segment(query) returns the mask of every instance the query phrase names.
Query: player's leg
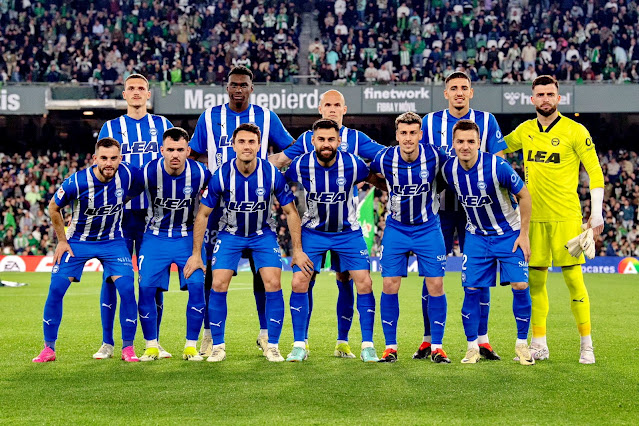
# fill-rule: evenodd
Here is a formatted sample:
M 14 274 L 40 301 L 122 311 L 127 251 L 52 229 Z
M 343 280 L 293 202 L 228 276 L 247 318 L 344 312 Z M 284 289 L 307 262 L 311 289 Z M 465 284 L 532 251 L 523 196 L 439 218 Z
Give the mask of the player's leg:
M 532 305 L 531 319 L 532 331 L 532 335 L 530 348 L 535 360 L 543 360 L 549 358 L 549 352 L 546 339 L 546 322 L 549 310 L 549 304 L 546 283 L 547 281 L 548 269 L 552 264 L 553 254 L 551 244 L 553 229 L 553 225 L 549 223 L 531 222 L 529 231 L 531 251 L 531 256 L 529 260 L 529 287 Z
M 347 271 L 343 271 L 341 267 L 338 253 L 334 252 L 331 255 L 331 261 L 333 268 L 336 272 L 336 282 L 338 289 L 338 294 L 336 310 L 338 334 L 334 355 L 338 357 L 355 358 L 348 342 L 348 337 L 352 323 L 354 312 L 354 290 L 353 281 Z
M 399 317 L 399 308 L 398 293 L 401 283 L 401 276 L 385 276 L 383 279 L 383 291 L 380 300 L 380 313 L 383 331 L 385 339 L 385 349 L 379 361 L 382 362 L 396 362 L 398 356 L 397 352 L 398 348 L 397 341 L 397 329 Z
M 188 258 L 184 259 L 180 269 L 180 278 L 183 283 L 182 288 L 186 287 L 189 295 L 186 310 L 186 340 L 183 352 L 183 360 L 194 361 L 202 361 L 204 358 L 198 352 L 196 348 L 197 342 L 204 317 L 204 312 L 206 308 L 204 294 L 204 272 L 200 269 L 196 270 L 188 279 L 184 279 L 182 268 Z
M 103 331 L 102 346 L 93 356 L 94 359 L 99 359 L 110 358 L 112 355 L 112 350 L 114 343 L 113 331 L 115 319 L 115 314 L 117 306 L 117 292 L 115 286 L 109 281 L 107 276 L 103 273 L 103 280 L 100 295 L 100 312 L 102 328 Z
M 225 340 L 225 328 L 228 310 L 227 305 L 227 300 L 228 288 L 235 271 L 231 269 L 213 269 L 213 279 L 209 302 L 209 318 L 213 343 L 212 352 L 206 361 L 213 362 L 218 362 L 226 359 Z
M 266 299 L 264 283 L 261 275 L 256 267 L 252 250 L 248 250 L 245 254 L 249 261 L 250 267 L 253 274 L 253 290 L 260 330 L 256 342 L 259 349 L 265 352 L 268 342 L 268 327 L 266 315 Z
M 464 288 L 464 298 L 461 312 L 462 322 L 468 345 L 466 355 L 461 361 L 462 363 L 473 364 L 479 362 L 480 358 L 478 342 L 477 342 L 479 323 L 479 315 L 480 311 L 479 298 L 479 288 L 469 286 Z
M 279 344 L 284 318 L 284 300 L 281 285 L 281 267 L 263 267 L 259 269 L 265 288 L 266 301 L 265 310 L 267 320 L 268 336 L 268 341 L 267 348 L 264 354 L 268 361 L 275 362 L 285 361 L 279 350 Z
M 205 253 L 206 264 L 205 279 L 204 284 L 205 304 L 202 339 L 199 352 L 199 355 L 205 358 L 211 355 L 212 347 L 212 340 L 210 327 L 210 323 L 208 315 L 209 305 L 209 300 L 212 284 L 212 275 L 211 260 L 213 256 L 213 252 L 217 238 L 217 231 L 211 231 L 207 229 L 205 233 L 204 249 Z
M 160 289 L 155 286 L 151 280 L 147 281 L 143 279 L 140 283 L 139 287 L 138 310 L 140 323 L 145 341 L 146 341 L 144 354 L 139 359 L 144 362 L 158 360 L 159 356 L 157 329 L 157 312 L 155 300 L 156 294 Z

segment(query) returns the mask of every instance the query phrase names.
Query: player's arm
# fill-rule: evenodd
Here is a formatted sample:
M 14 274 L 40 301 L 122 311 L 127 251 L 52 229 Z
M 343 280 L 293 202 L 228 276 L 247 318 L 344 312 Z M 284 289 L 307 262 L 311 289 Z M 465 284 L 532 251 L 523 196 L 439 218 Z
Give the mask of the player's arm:
M 591 214 L 588 223 L 589 227 L 592 228 L 595 235 L 599 235 L 603 230 L 604 223 L 602 210 L 604 193 L 604 179 L 603 174 L 596 151 L 595 146 L 589 133 L 582 125 L 581 131 L 574 142 L 576 151 L 590 178 Z
M 124 204 L 126 204 L 134 198 L 138 196 L 146 189 L 145 184 L 145 174 L 148 167 L 144 167 L 140 169 L 133 167 L 129 166 L 129 170 L 131 171 L 131 182 L 129 190 L 124 200 Z
M 519 236 L 514 244 L 513 253 L 515 252 L 518 247 L 522 249 L 526 262 L 529 262 L 530 254 L 529 227 L 532 208 L 532 200 L 529 191 L 524 185 L 522 188 L 515 196 L 519 205 L 521 222 L 521 227 Z
M 306 135 L 310 132 L 305 132 L 293 143 L 289 146 L 288 146 L 279 153 L 269 156 L 269 160 L 273 165 L 279 169 L 289 166 L 293 159 L 307 152 L 307 148 L 305 147 L 306 141 Z
M 498 123 L 494 115 L 490 114 L 489 116 L 488 125 L 487 146 L 486 148 L 489 153 L 492 153 L 498 157 L 505 158 L 505 154 L 504 152 L 508 147 L 505 141 L 502 133 Z
M 198 269 L 205 269 L 201 255 L 203 240 L 209 217 L 213 209 L 203 204 L 200 204 L 199 209 L 194 222 L 193 233 L 193 245 L 192 254 L 185 265 L 183 273 L 187 279 Z
M 386 180 L 380 175 L 371 171 L 370 171 L 368 176 L 366 177 L 365 181 L 373 185 L 379 189 L 387 193 L 388 189 L 388 188 L 386 184 Z
M 207 134 L 205 114 L 207 114 L 208 110 L 201 114 L 196 125 L 193 136 L 189 142 L 190 151 L 189 158 L 204 163 L 208 162 L 207 151 Z
M 293 201 L 289 203 L 281 206 L 283 211 L 287 216 L 287 222 L 291 238 L 293 254 L 292 255 L 292 265 L 297 265 L 305 275 L 310 278 L 314 272 L 313 263 L 303 251 L 301 239 L 301 219 Z
M 61 208 L 56 202 L 55 197 L 53 197 L 49 204 L 49 214 L 51 218 L 51 221 L 58 239 L 58 243 L 55 250 L 53 260 L 55 264 L 59 264 L 65 252 L 69 253 L 70 257 L 74 257 L 74 254 L 69 244 L 64 231 L 64 221 L 61 212 Z
M 507 146 L 507 148 L 503 150 L 504 154 L 508 153 L 515 152 L 522 149 L 522 142 L 521 138 L 524 132 L 521 130 L 522 124 L 513 131 L 509 134 L 504 137 L 504 140 Z

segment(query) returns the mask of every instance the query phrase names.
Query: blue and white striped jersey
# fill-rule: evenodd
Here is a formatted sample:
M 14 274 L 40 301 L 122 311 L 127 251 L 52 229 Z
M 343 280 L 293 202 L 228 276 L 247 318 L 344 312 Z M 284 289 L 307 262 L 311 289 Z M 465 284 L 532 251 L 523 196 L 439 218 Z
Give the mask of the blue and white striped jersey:
M 425 145 L 419 144 L 419 156 L 415 161 L 408 163 L 402 158 L 399 146 L 389 147 L 377 154 L 370 166 L 372 172 L 381 174 L 386 180 L 389 191 L 389 219 L 408 225 L 419 225 L 431 220 L 437 215 L 439 208 L 437 181 L 437 175 L 448 157 L 432 145 Z
M 513 195 L 519 193 L 524 186 L 523 181 L 505 160 L 494 155 L 480 152 L 476 164 L 468 171 L 464 170 L 457 157 L 449 159 L 445 164 L 442 173 L 451 190 L 455 190 L 460 203 L 465 207 L 468 223 L 466 229 L 473 234 L 486 235 L 501 235 L 510 231 L 516 231 L 520 229 L 520 218 L 519 207 Z
M 102 126 L 98 139 L 105 137 L 111 137 L 117 140 L 121 145 L 121 152 L 123 156 L 123 160 L 135 168 L 139 169 L 152 160 L 161 157 L 160 147 L 162 144 L 162 137 L 165 130 L 174 127 L 165 117 L 157 115 L 147 114 L 142 119 L 136 120 L 127 115 L 123 115 L 115 119 L 108 121 Z M 140 196 L 133 199 L 126 205 L 126 209 L 147 209 L 150 203 L 143 192 Z
M 295 198 L 282 174 L 270 162 L 258 158 L 256 170 L 246 178 L 237 168 L 236 161 L 230 161 L 223 164 L 214 174 L 209 182 L 207 194 L 202 200 L 203 204 L 211 208 L 215 208 L 219 200 L 223 213 L 220 221 L 219 230 L 235 235 L 248 237 L 255 234 L 262 235 L 265 228 L 274 231 L 276 223 L 272 215 L 273 195 L 282 206 L 294 202 Z
M 200 115 L 192 138 L 189 146 L 198 153 L 208 155 L 208 166 L 212 173 L 222 165 L 235 157 L 235 153 L 232 147 L 232 135 L 234 131 L 240 124 L 253 123 L 259 127 L 262 134 L 260 151 L 257 158 L 268 159 L 268 145 L 275 145 L 281 150 L 285 149 L 294 139 L 285 128 L 276 113 L 260 106 L 252 104 L 245 110 L 239 113 L 233 111 L 228 103 L 209 108 Z
M 362 132 L 342 126 L 340 130 L 340 138 L 341 142 L 338 148 L 343 152 L 348 152 L 358 156 L 367 161 L 372 161 L 377 153 L 384 149 L 385 147 L 372 140 L 369 136 Z M 285 150 L 284 154 L 291 159 L 306 153 L 315 151 L 312 142 L 313 130 L 308 130 L 301 135 L 294 144 Z
M 307 210 L 302 219 L 302 226 L 319 231 L 330 232 L 340 232 L 360 229 L 360 225 L 357 219 L 357 200 L 355 196 L 355 185 L 368 177 L 369 170 L 365 163 L 353 154 L 337 151 L 335 163 L 327 169 L 319 164 L 315 151 L 296 157 L 285 173 L 286 178 L 290 181 L 301 183 L 305 190 L 307 206 Z
M 130 194 L 134 194 L 137 186 L 134 182 L 135 175 L 138 171 L 127 164 L 121 162 L 113 178 L 106 183 L 101 182 L 94 173 L 96 166 L 89 167 L 72 175 L 65 180 L 56 192 L 54 199 L 56 204 L 60 207 L 72 204 L 72 219 L 66 234 L 68 241 L 105 241 L 123 238 L 121 223 L 124 199 Z
M 212 174 L 200 163 L 190 159 L 186 159 L 185 170 L 178 176 L 172 176 L 164 169 L 164 158 L 161 157 L 146 164 L 140 172 L 142 176 L 138 180 L 143 187 L 147 197 L 152 202 L 147 211 L 147 223 L 145 232 L 150 234 L 173 238 L 185 237 L 193 231 L 194 211 L 197 204 L 200 192 L 206 188 Z

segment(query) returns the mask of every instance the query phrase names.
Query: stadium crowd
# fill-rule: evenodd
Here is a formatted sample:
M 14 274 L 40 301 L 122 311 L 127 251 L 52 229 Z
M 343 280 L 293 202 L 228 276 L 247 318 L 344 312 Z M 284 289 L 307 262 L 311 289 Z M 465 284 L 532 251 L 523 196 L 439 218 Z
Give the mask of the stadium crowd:
M 28 150 L 23 156 L 17 155 L 10 156 L 0 153 L 1 180 L 0 211 L 2 218 L 0 222 L 0 240 L 2 244 L 2 254 L 51 255 L 55 247 L 54 235 L 47 209 L 48 203 L 65 177 L 92 164 L 90 155 L 59 152 L 43 155 L 35 155 Z M 635 151 L 618 150 L 599 154 L 606 182 L 604 204 L 605 224 L 604 233 L 596 240 L 598 256 L 639 256 L 639 157 Z M 372 254 L 378 255 L 385 224 L 387 194 L 376 190 L 374 202 L 377 227 Z M 286 256 L 291 254 L 291 241 L 286 222 L 286 216 L 276 202 L 272 212 L 277 224 L 276 229 L 280 245 Z M 585 216 L 589 215 L 588 176 L 583 169 L 580 177 L 579 192 Z M 509 153 L 509 160 L 516 170 L 523 176 L 521 159 Z M 299 203 L 304 203 L 304 199 L 297 185 L 291 185 Z M 65 220 L 68 224 L 70 209 L 66 208 Z M 360 199 L 366 195 L 367 186 L 360 193 Z M 456 244 L 453 250 L 453 255 L 460 255 Z M 299 205 L 300 211 L 305 211 L 305 206 Z

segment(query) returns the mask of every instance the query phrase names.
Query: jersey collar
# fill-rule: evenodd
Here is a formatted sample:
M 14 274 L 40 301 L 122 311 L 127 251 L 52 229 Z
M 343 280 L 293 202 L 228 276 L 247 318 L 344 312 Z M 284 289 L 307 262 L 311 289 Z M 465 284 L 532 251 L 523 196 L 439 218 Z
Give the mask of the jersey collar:
M 549 133 L 552 128 L 559 122 L 562 117 L 559 113 L 557 117 L 547 128 L 544 132 L 543 128 L 539 122 L 537 118 L 536 121 L 538 128 L 541 133 Z

